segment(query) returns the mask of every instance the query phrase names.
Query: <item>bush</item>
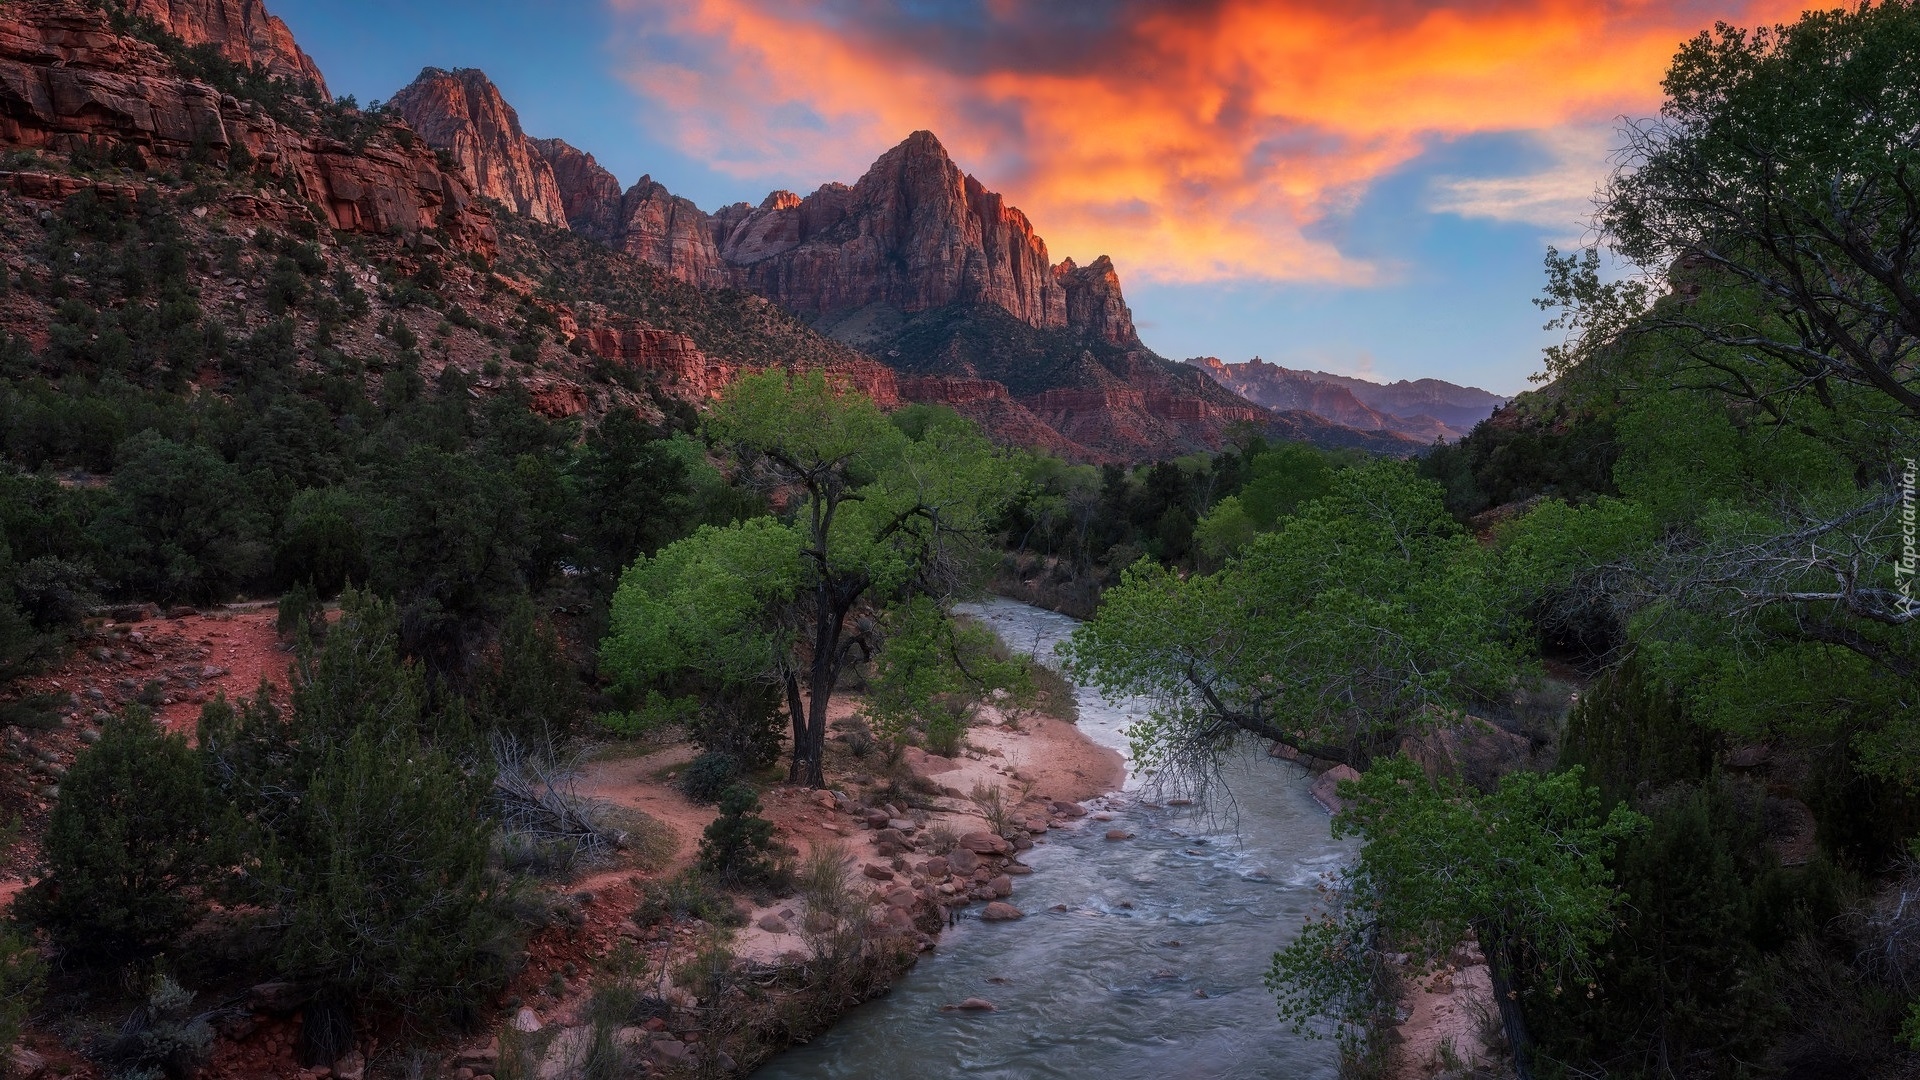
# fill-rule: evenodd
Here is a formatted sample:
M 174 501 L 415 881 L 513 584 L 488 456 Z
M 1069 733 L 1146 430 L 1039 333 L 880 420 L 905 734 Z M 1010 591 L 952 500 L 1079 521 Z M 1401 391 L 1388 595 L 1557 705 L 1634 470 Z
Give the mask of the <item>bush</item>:
M 666 881 L 649 883 L 632 916 L 634 923 L 643 927 L 695 918 L 714 925 L 737 925 L 744 921 L 728 898 L 717 890 L 708 878 L 696 868 L 691 868 Z
M 741 773 L 739 761 L 732 754 L 710 751 L 699 755 L 683 770 L 678 782 L 681 791 L 690 799 L 699 803 L 715 803 Z
M 94 1057 L 109 1068 L 113 1080 L 167 1080 L 194 1075 L 209 1059 L 215 1035 L 206 1015 L 195 1015 L 190 1010 L 195 995 L 168 976 L 155 976 L 146 1001 L 115 1034 L 103 1040 L 95 1049 Z
M 45 966 L 29 937 L 12 924 L 0 923 L 0 1062 L 18 1039 L 25 1021 L 37 1007 L 44 984 Z
M 203 782 L 201 766 L 183 738 L 163 732 L 143 709 L 132 705 L 121 715 L 105 722 L 99 742 L 80 754 L 66 775 L 43 842 L 44 876 L 20 897 L 25 912 L 69 952 L 92 958 L 111 959 L 146 953 L 164 946 L 199 916 L 214 854 L 216 814 Z
M 297 640 L 304 630 L 311 640 L 317 640 L 325 633 L 324 606 L 310 583 L 303 581 L 284 594 L 277 606 L 276 631 L 283 640 Z
M 773 823 L 757 815 L 759 804 L 757 794 L 745 784 L 734 784 L 726 789 L 720 800 L 721 815 L 706 827 L 699 849 L 699 863 L 703 869 L 734 881 L 756 880 L 765 876 L 771 868 L 770 853 L 773 847 Z

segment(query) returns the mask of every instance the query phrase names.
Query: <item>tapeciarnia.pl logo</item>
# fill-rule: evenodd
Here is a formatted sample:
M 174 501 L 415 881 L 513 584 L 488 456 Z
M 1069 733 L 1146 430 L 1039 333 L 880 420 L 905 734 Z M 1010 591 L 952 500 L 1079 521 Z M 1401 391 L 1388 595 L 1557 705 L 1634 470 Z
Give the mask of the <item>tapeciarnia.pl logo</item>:
M 1914 458 L 1906 458 L 1901 476 L 1901 512 L 1902 552 L 1894 567 L 1899 590 L 1905 602 L 1911 607 L 1915 603 L 1913 584 L 1916 571 L 1916 479 L 1920 471 Z

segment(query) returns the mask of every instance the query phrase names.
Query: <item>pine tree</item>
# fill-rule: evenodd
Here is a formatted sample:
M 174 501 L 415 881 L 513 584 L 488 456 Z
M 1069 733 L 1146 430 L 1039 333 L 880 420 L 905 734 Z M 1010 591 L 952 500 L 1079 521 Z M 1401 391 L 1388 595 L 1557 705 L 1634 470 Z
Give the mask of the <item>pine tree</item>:
M 99 742 L 79 755 L 66 775 L 43 842 L 44 874 L 20 900 L 25 912 L 69 952 L 91 958 L 112 959 L 160 950 L 200 915 L 215 853 L 218 818 L 203 781 L 201 766 L 183 738 L 160 730 L 144 709 L 134 706 L 104 724 Z

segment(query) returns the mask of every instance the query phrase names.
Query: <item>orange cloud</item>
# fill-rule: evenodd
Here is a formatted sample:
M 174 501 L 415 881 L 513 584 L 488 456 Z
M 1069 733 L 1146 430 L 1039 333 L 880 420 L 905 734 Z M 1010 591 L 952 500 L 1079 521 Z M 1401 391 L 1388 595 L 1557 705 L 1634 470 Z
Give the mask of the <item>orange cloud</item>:
M 1127 274 L 1188 281 L 1233 278 L 1362 283 L 1379 278 L 1380 268 L 1343 253 L 1315 227 L 1360 198 L 1372 181 L 1411 162 L 1439 140 L 1488 132 L 1555 133 L 1658 108 L 1658 83 L 1679 42 L 1718 19 L 1749 25 L 1792 19 L 1800 4 L 1781 0 L 1468 0 L 1442 7 L 1405 0 L 1238 0 L 1056 4 L 1043 0 L 992 0 L 951 13 L 917 4 L 911 13 L 879 0 L 614 0 L 631 35 L 625 78 L 649 103 L 649 120 L 690 153 L 733 175 L 782 178 L 798 186 L 855 177 L 884 149 L 919 127 L 936 131 L 960 163 L 1025 210 L 1059 257 L 1110 254 Z M 1440 208 L 1464 213 L 1483 203 L 1464 188 Z M 1580 166 L 1561 160 L 1544 184 L 1564 186 Z

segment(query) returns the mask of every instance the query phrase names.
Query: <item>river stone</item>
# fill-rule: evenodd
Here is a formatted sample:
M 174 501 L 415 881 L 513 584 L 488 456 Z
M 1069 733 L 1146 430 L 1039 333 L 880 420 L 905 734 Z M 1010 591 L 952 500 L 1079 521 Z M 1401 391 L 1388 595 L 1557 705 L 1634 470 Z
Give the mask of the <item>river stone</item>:
M 1004 854 L 1011 850 L 1009 844 L 1004 838 L 983 830 L 977 830 L 963 835 L 958 839 L 959 846 L 978 854 Z
M 969 997 L 959 1003 L 942 1006 L 942 1011 L 997 1011 L 997 1006 L 988 1000 L 976 997 Z
M 1011 877 L 1005 874 L 994 877 L 987 886 L 997 898 L 1003 899 L 1012 895 L 1013 885 Z
M 886 901 L 892 907 L 900 909 L 909 909 L 913 907 L 918 898 L 912 890 L 905 887 L 896 887 L 886 893 Z
M 957 848 L 946 857 L 951 872 L 962 875 L 968 875 L 974 872 L 979 866 L 979 858 L 974 852 L 966 848 Z
M 996 901 L 987 904 L 980 917 L 984 921 L 1007 921 L 1016 920 L 1024 917 L 1024 913 L 1012 905 L 1001 901 Z
M 1133 834 L 1127 832 L 1123 829 L 1116 828 L 1106 831 L 1105 838 L 1109 841 L 1123 841 L 1133 838 Z
M 1339 764 L 1317 776 L 1310 789 L 1311 795 L 1320 805 L 1331 813 L 1338 813 L 1344 809 L 1344 801 L 1339 798 L 1337 791 L 1338 784 L 1343 781 L 1360 779 L 1360 774 L 1348 765 Z
M 927 878 L 936 880 L 945 878 L 951 871 L 948 858 L 940 856 L 934 856 L 921 865 L 921 871 Z
M 1016 876 L 1031 874 L 1033 872 L 1033 868 L 1024 864 L 1015 862 L 1011 862 L 1003 867 L 1004 873 Z

